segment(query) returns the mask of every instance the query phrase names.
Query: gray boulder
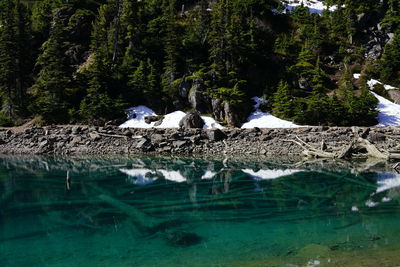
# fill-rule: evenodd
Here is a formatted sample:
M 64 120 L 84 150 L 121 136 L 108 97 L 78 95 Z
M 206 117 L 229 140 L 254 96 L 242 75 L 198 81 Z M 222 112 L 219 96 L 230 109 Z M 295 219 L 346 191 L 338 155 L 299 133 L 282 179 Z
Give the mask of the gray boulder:
M 193 128 L 198 128 L 202 129 L 204 127 L 205 123 L 203 119 L 201 117 L 197 112 L 193 112 L 189 113 L 180 121 L 179 126 L 182 128 L 188 129 Z
M 390 97 L 394 102 L 394 103 L 399 104 L 400 104 L 400 90 L 396 89 L 392 90 L 388 90 L 388 93 Z

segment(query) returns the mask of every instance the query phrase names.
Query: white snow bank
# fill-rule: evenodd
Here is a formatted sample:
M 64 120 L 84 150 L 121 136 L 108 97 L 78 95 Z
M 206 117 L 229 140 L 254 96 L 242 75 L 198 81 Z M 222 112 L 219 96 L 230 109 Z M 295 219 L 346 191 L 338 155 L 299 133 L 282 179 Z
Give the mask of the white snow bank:
M 400 105 L 396 104 L 377 94 L 371 91 L 372 94 L 377 98 L 379 102 L 377 107 L 378 113 L 379 111 L 377 118 L 378 122 L 377 127 L 382 126 L 400 126 Z M 396 88 L 392 86 L 384 84 L 377 80 L 372 79 L 367 82 L 372 91 L 376 84 L 382 84 L 386 90 L 391 90 Z M 354 74 L 354 79 L 359 79 L 361 75 L 359 74 Z
M 382 86 L 387 90 L 392 90 L 399 89 L 395 87 L 390 85 L 384 84 L 381 82 L 377 80 L 373 79 L 372 79 L 367 82 L 367 83 L 371 90 L 373 90 L 375 85 L 378 84 L 384 85 Z M 353 74 L 353 76 L 355 79 L 359 79 L 361 76 L 361 74 L 360 73 L 357 73 Z
M 129 120 L 124 123 L 118 127 L 125 128 L 149 128 L 153 127 L 154 123 L 148 124 L 145 122 L 144 118 L 147 116 L 152 116 L 156 115 L 154 111 L 149 108 L 145 106 L 139 106 L 128 109 L 129 114 Z
M 296 8 L 300 6 L 302 4 L 309 9 L 310 13 L 314 13 L 321 14 L 324 10 L 328 9 L 328 8 L 322 1 L 316 0 L 284 0 L 286 1 L 281 1 L 285 6 L 287 10 L 291 11 Z M 331 6 L 333 7 L 329 7 L 329 12 L 330 11 L 335 11 L 337 8 L 337 6 Z
M 252 176 L 254 179 L 259 180 L 270 180 L 279 178 L 285 176 L 291 175 L 295 173 L 300 172 L 300 170 L 279 170 L 281 169 L 273 170 L 266 170 L 262 169 L 257 171 L 256 172 L 250 169 L 243 169 L 242 171 Z
M 187 113 L 180 111 L 176 111 L 165 115 L 163 120 L 161 124 L 155 127 L 156 122 L 152 122 L 149 124 L 145 122 L 145 116 L 155 116 L 157 115 L 154 111 L 149 108 L 145 106 L 139 106 L 128 109 L 130 115 L 128 121 L 127 121 L 118 127 L 125 128 L 179 128 L 179 123 Z M 201 116 L 205 123 L 203 129 L 210 129 L 215 128 L 222 129 L 225 128 L 216 121 L 212 117 Z
M 367 82 L 369 87 L 372 89 L 373 89 L 376 84 L 382 84 L 386 90 L 392 90 L 397 89 L 397 88 L 390 85 L 384 84 L 377 80 L 373 79 L 372 79 Z
M 295 128 L 302 127 L 289 121 L 283 120 L 276 117 L 269 113 L 262 112 L 259 108 L 262 103 L 266 103 L 266 100 L 258 97 L 253 97 L 252 100 L 256 103 L 253 108 L 257 109 L 248 117 L 248 122 L 243 124 L 241 128 L 245 129 L 258 127 L 259 128 Z
M 179 128 L 179 123 L 183 118 L 183 117 L 187 114 L 181 111 L 176 111 L 169 114 L 165 115 L 161 125 L 160 125 L 155 128 Z
M 379 112 L 377 119 L 379 123 L 375 126 L 400 126 L 400 105 L 394 103 L 390 101 L 385 98 L 380 96 L 373 92 L 370 92 L 378 99 L 379 103 L 377 109 Z
M 211 117 L 203 116 L 200 117 L 204 120 L 205 124 L 203 128 L 204 129 L 210 129 L 215 128 L 221 129 L 225 128 L 216 121 L 216 120 Z

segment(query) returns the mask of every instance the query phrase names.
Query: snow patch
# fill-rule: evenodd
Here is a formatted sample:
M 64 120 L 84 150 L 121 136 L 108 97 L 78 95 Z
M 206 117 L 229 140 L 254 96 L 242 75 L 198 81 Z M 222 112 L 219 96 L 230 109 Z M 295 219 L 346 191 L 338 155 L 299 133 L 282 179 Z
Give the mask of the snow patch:
M 378 100 L 379 102 L 377 108 L 379 112 L 377 119 L 379 123 L 375 126 L 400 126 L 400 105 L 396 104 L 377 94 L 373 92 L 371 92 Z
M 221 129 L 225 128 L 216 121 L 216 120 L 211 117 L 206 116 L 202 116 L 200 117 L 204 120 L 205 124 L 203 128 L 204 129 L 210 129 L 215 128 Z
M 386 91 L 387 90 L 392 90 L 399 89 L 390 85 L 384 84 L 377 80 L 373 79 L 372 79 L 367 82 L 367 83 L 371 90 L 373 90 L 375 85 L 378 84 L 383 85 Z
M 156 126 L 155 125 L 156 122 L 146 123 L 144 118 L 147 116 L 156 116 L 157 114 L 151 109 L 145 106 L 139 106 L 128 109 L 127 111 L 129 115 L 128 119 L 129 120 L 119 126 L 119 127 L 124 128 L 179 128 L 179 123 L 187 113 L 180 111 L 176 111 L 165 115 L 160 125 Z M 214 128 L 223 129 L 224 127 L 218 123 L 215 119 L 207 116 L 201 116 L 205 123 L 203 129 L 210 129 Z
M 264 170 L 264 169 L 256 171 L 256 172 L 251 169 L 243 169 L 242 171 L 252 176 L 254 179 L 259 180 L 271 180 L 276 179 L 281 177 L 291 175 L 301 171 L 299 170 L 278 170 L 280 169 L 274 170 Z
M 291 11 L 298 7 L 302 4 L 309 9 L 310 13 L 322 14 L 323 11 L 328 9 L 328 7 L 321 1 L 317 0 L 284 0 L 286 1 L 281 1 L 285 6 L 286 10 Z M 330 8 L 329 6 L 329 11 L 335 11 L 337 8 L 337 6 L 331 6 Z
M 179 128 L 179 123 L 185 116 L 187 114 L 181 111 L 175 111 L 164 116 L 164 118 L 161 124 L 155 128 Z
M 252 128 L 258 127 L 259 128 L 297 128 L 302 127 L 289 121 L 283 120 L 276 117 L 269 113 L 262 112 L 259 108 L 261 104 L 268 103 L 265 99 L 257 97 L 253 97 L 252 99 L 255 103 L 254 107 L 256 111 L 252 113 L 248 118 L 248 122 L 243 124 L 241 128 L 247 129 Z
M 371 91 L 372 94 L 377 98 L 379 102 L 377 108 L 379 112 L 377 118 L 378 122 L 377 127 L 384 126 L 400 126 L 400 105 L 396 104 L 377 94 Z M 382 84 L 386 90 L 391 90 L 396 88 L 392 86 L 384 84 L 377 80 L 372 79 L 367 82 L 372 91 L 376 84 Z M 358 74 L 353 74 L 353 78 L 359 79 L 361 75 L 357 73 Z
M 127 110 L 128 114 L 129 114 L 128 121 L 127 121 L 118 127 L 125 128 L 152 128 L 154 124 L 155 123 L 147 124 L 144 119 L 147 116 L 156 116 L 155 112 L 151 109 L 145 106 L 141 105 L 141 106 L 134 107 Z

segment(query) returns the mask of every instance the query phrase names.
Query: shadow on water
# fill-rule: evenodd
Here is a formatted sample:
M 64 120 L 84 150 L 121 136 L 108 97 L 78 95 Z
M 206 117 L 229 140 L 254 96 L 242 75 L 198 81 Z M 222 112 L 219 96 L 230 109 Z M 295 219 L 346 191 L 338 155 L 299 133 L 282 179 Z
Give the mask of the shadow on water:
M 330 265 L 335 266 L 370 266 L 362 260 L 373 256 L 374 264 L 398 262 L 397 252 L 400 247 L 399 205 L 400 177 L 384 162 L 371 160 L 359 162 L 316 160 L 249 158 L 230 159 L 145 157 L 96 158 L 12 157 L 0 157 L 0 265 L 5 266 L 43 265 L 56 266 L 120 265 L 125 266 L 281 266 L 285 264 L 300 266 Z

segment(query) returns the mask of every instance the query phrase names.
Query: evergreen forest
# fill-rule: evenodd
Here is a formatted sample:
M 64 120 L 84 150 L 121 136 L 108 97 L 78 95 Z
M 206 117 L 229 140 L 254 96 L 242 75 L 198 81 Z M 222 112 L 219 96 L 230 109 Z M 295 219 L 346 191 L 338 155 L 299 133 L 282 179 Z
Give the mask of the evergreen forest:
M 0 0 L 0 126 L 16 126 L 34 118 L 43 124 L 84 123 L 98 125 L 123 119 L 127 108 L 139 105 L 149 106 L 160 115 L 177 110 L 196 110 L 203 114 L 210 114 L 227 126 L 240 126 L 252 110 L 252 96 L 263 96 L 269 101 L 260 107 L 280 118 L 308 125 L 375 125 L 377 99 L 371 94 L 367 81 L 372 78 L 400 88 L 400 0 L 327 0 L 322 2 L 335 10 L 313 13 L 302 5 L 292 10 L 285 10 L 284 1 L 274 0 L 44 0 L 38 1 Z M 387 92 L 380 85 L 372 89 L 387 98 Z M 353 73 L 361 73 L 360 79 L 354 79 Z

